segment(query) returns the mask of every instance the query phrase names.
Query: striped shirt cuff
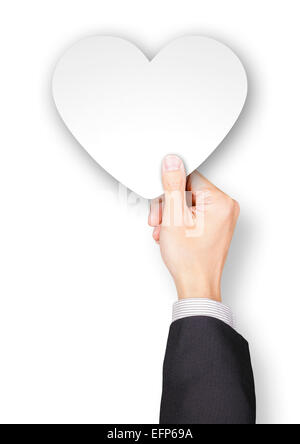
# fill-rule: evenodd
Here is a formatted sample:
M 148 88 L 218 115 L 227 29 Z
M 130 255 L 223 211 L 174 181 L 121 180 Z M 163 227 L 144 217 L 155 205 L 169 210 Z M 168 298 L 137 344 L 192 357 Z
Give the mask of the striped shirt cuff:
M 173 304 L 173 309 L 172 322 L 186 317 L 195 316 L 204 316 L 213 317 L 222 321 L 230 326 L 234 329 L 234 322 L 233 315 L 230 309 L 226 306 L 219 302 L 210 299 L 196 298 L 192 298 L 188 299 L 183 299 L 178 301 Z

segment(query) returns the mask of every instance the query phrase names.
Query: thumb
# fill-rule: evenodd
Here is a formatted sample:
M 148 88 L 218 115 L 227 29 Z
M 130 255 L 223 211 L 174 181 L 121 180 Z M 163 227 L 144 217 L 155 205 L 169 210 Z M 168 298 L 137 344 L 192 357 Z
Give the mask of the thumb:
M 162 182 L 165 194 L 163 215 L 162 222 L 162 226 L 182 226 L 183 224 L 184 213 L 186 206 L 185 196 L 186 182 L 186 175 L 184 166 L 182 161 L 177 155 L 168 155 L 163 159 L 162 168 Z

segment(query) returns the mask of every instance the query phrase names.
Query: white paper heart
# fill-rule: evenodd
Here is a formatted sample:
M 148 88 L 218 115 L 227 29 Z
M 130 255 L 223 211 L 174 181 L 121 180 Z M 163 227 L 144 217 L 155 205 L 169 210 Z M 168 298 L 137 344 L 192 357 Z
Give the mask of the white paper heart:
M 151 198 L 161 195 L 161 160 L 167 154 L 173 153 L 182 156 L 188 173 L 196 169 L 213 151 L 221 142 L 233 126 L 243 107 L 247 94 L 247 80 L 245 71 L 239 59 L 228 47 L 213 39 L 198 36 L 184 37 L 173 41 L 160 51 L 150 62 L 136 46 L 120 38 L 99 36 L 82 40 L 69 49 L 58 62 L 53 79 L 53 95 L 58 110 L 66 125 L 78 141 L 99 164 L 124 185 L 144 197 Z

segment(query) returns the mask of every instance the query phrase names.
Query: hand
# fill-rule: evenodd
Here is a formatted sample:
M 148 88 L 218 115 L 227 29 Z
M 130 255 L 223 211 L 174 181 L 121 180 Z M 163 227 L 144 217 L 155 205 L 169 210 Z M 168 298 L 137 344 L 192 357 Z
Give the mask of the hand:
M 173 154 L 164 158 L 162 166 L 162 181 L 165 195 L 151 202 L 149 218 L 149 225 L 154 226 L 153 238 L 160 245 L 161 255 L 175 282 L 179 299 L 190 298 L 209 298 L 221 302 L 221 280 L 223 269 L 239 214 L 239 206 L 237 202 L 218 189 L 198 172 L 193 172 L 187 179 L 182 160 Z

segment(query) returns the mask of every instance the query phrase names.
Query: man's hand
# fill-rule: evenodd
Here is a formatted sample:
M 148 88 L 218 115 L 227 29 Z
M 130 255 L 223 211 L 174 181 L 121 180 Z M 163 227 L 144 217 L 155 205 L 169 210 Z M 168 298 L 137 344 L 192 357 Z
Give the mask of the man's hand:
M 222 272 L 230 245 L 234 230 L 239 214 L 239 204 L 217 188 L 195 170 L 187 179 L 183 163 L 180 158 L 174 155 L 165 156 L 162 167 L 162 179 L 165 195 L 151 202 L 149 218 L 149 225 L 154 226 L 153 237 L 160 245 L 161 255 L 175 282 L 179 299 L 190 298 L 209 298 L 221 302 L 221 293 L 220 288 Z

